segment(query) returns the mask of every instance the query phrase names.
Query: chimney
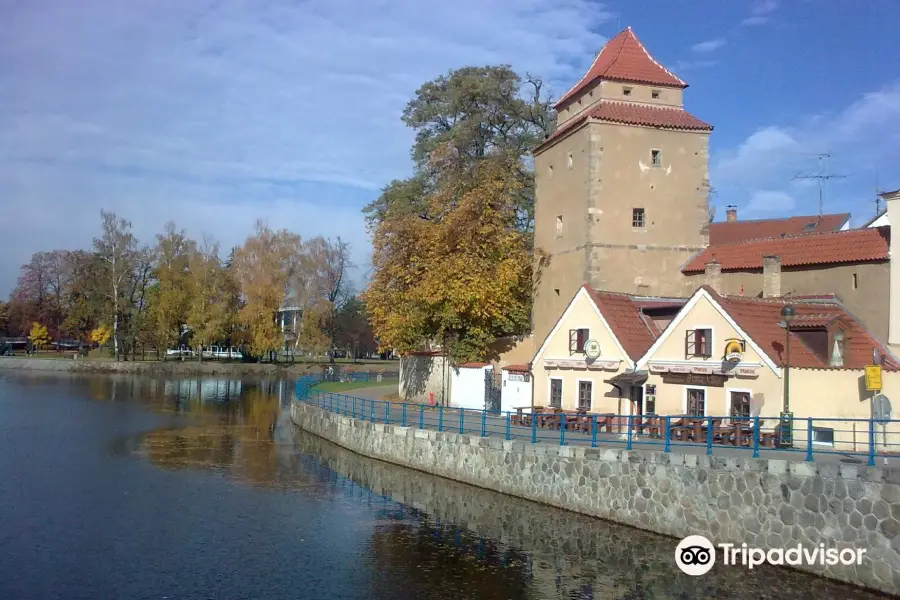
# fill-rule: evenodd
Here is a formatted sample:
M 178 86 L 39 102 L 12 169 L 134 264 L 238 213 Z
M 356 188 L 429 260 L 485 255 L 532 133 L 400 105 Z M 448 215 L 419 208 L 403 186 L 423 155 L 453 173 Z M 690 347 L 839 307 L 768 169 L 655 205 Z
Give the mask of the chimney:
M 895 351 L 900 347 L 900 235 L 891 235 L 889 250 L 890 261 L 889 292 L 889 325 L 888 342 Z M 881 197 L 885 202 L 888 223 L 900 224 L 900 190 L 881 194 Z
M 713 289 L 716 293 L 721 293 L 721 264 L 713 258 L 713 259 L 706 263 L 704 271 L 705 275 L 705 284 Z
M 727 205 L 726 208 L 726 222 L 735 222 L 737 219 L 737 205 Z
M 781 296 L 781 257 L 776 255 L 763 256 L 763 298 L 773 298 Z

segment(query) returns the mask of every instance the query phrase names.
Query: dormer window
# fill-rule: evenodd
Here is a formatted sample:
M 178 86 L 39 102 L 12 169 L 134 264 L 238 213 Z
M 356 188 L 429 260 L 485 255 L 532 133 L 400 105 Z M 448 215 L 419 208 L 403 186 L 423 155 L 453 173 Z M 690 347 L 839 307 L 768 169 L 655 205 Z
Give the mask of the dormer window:
M 623 87 L 623 95 L 626 96 L 631 96 L 633 88 L 631 87 L 625 86 L 627 87 Z

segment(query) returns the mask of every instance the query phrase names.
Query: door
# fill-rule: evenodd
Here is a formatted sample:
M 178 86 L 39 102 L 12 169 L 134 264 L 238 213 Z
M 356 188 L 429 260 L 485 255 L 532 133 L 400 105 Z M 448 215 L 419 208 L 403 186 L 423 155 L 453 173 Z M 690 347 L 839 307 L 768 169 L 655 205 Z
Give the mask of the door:
M 485 391 L 484 397 L 485 401 L 485 410 L 491 412 L 499 412 L 501 408 L 501 384 L 500 380 L 501 374 L 499 371 L 495 373 L 493 369 L 484 371 L 485 385 L 484 389 Z
M 633 428 L 641 432 L 643 428 L 643 416 L 644 412 L 643 399 L 643 395 L 644 391 L 642 386 L 631 386 L 631 398 L 633 421 L 632 419 Z

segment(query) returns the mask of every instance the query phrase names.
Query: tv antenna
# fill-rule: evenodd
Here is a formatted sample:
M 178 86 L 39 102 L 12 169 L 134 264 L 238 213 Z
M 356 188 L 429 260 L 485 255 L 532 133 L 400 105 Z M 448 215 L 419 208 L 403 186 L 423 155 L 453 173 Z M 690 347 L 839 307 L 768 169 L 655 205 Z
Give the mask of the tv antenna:
M 799 174 L 794 176 L 793 180 L 813 180 L 817 181 L 818 187 L 818 195 L 819 217 L 823 215 L 823 192 L 824 182 L 833 179 L 845 178 L 847 175 L 838 175 L 826 173 L 824 167 L 827 160 L 831 158 L 830 153 L 816 153 L 811 155 L 818 158 L 819 168 L 817 174 Z

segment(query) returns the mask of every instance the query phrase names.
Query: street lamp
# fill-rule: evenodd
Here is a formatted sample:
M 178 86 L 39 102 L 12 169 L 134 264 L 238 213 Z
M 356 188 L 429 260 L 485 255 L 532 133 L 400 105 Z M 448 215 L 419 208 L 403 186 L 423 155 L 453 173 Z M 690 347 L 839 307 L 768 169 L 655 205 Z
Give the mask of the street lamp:
M 790 325 L 796 315 L 796 310 L 791 304 L 787 304 L 782 308 L 781 313 L 786 334 L 786 338 L 785 351 L 786 351 L 784 377 L 783 410 L 781 416 L 781 445 L 789 448 L 792 444 L 792 415 L 790 411 L 789 394 L 790 387 L 789 383 L 790 365 Z

